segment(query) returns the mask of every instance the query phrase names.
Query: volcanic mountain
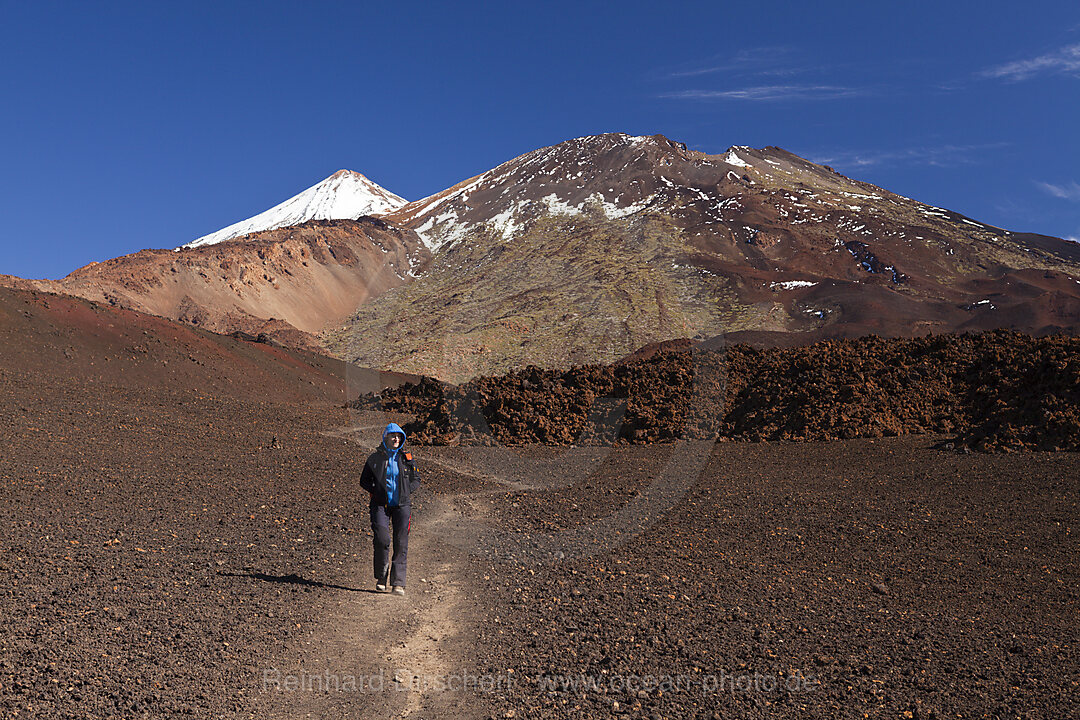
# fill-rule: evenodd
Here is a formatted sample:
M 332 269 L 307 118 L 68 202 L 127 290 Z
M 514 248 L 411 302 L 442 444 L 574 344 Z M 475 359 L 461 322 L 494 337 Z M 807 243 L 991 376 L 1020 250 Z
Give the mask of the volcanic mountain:
M 403 206 L 406 201 L 353 171 L 340 170 L 321 182 L 261 214 L 205 236 L 173 250 L 147 250 L 79 268 L 59 281 L 29 280 L 0 275 L 0 284 L 24 289 L 64 293 L 183 321 L 215 332 L 264 334 L 295 348 L 321 349 L 314 336 L 329 324 L 338 324 L 369 298 L 415 277 L 431 256 L 416 234 L 369 216 Z
M 455 382 L 529 363 L 552 367 L 590 361 L 611 361 L 649 343 L 682 337 L 742 339 L 767 344 L 794 344 L 829 337 L 875 334 L 895 336 L 1008 327 L 1037 332 L 1080 329 L 1080 247 L 1059 239 L 1011 232 L 850 179 L 779 148 L 732 147 L 716 156 L 694 151 L 661 135 L 642 137 L 607 134 L 580 138 L 530 152 L 446 190 L 381 216 L 385 221 L 416 231 L 435 255 L 425 273 L 362 304 L 344 329 L 323 334 L 323 343 L 343 357 L 360 364 L 427 374 Z
M 373 215 L 397 209 L 406 204 L 405 200 L 376 184 L 360 173 L 342 169 L 326 179 L 278 205 L 251 218 L 235 223 L 215 232 L 199 238 L 183 246 L 187 248 L 213 244 L 258 232 L 296 225 L 312 220 L 357 219 L 366 215 Z
M 826 338 L 866 335 L 903 336 L 1005 327 L 1039 333 L 1080 330 L 1080 246 L 1056 238 L 1012 232 L 851 179 L 778 148 L 732 147 L 717 156 L 696 152 L 663 136 L 608 134 L 580 138 L 530 152 L 422 200 L 408 203 L 356 173 L 341 171 L 269 211 L 173 250 L 148 250 L 81 268 L 59 281 L 30 281 L 0 276 L 0 284 L 66 293 L 180 320 L 219 332 L 265 333 L 292 346 L 325 349 L 360 365 L 431 375 L 453 383 L 531 363 L 552 368 L 587 362 L 612 361 L 647 345 L 683 338 L 724 342 L 743 339 L 762 345 L 795 345 Z

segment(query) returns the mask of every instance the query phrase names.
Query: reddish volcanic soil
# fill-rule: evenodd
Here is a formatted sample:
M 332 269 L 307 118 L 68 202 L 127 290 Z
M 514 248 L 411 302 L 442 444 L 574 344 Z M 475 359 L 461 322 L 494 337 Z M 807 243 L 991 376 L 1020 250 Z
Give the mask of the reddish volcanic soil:
M 757 349 L 742 344 L 705 351 L 670 343 L 643 349 L 615 365 L 583 365 L 564 371 L 530 367 L 501 376 L 477 378 L 458 388 L 428 379 L 358 398 L 352 405 L 413 414 L 417 419 L 407 426 L 416 442 L 444 445 L 547 443 L 571 444 L 672 442 L 676 438 L 734 440 L 828 440 L 930 433 L 955 433 L 948 446 L 984 450 L 1080 450 L 1080 337 L 1066 336 L 1033 337 L 1008 330 L 906 339 L 866 338 L 824 341 L 806 347 Z
M 811 442 L 714 443 L 710 440 L 627 446 L 413 447 L 424 484 L 415 502 L 406 598 L 373 593 L 365 496 L 357 483 L 359 467 L 389 416 L 343 408 L 345 398 L 407 379 L 363 372 L 325 358 L 210 333 L 166 320 L 76 299 L 0 290 L 0 570 L 8 580 L 0 594 L 0 717 L 542 717 L 1068 717 L 1077 684 L 1077 453 L 952 454 L 931 449 L 944 435 Z M 330 672 L 383 678 L 382 690 L 313 689 L 309 679 Z M 499 692 L 440 690 L 436 683 L 460 672 L 501 681 Z M 267 670 L 308 679 L 308 688 L 290 691 L 265 683 Z M 1033 362 L 1058 362 L 1054 351 L 1027 346 Z M 644 380 L 672 370 L 663 351 Z
M 321 616 L 326 592 L 367 597 L 370 558 L 366 511 L 355 476 L 368 450 L 324 432 L 354 420 L 342 408 L 346 393 L 402 380 L 386 373 L 367 373 L 331 359 L 205 332 L 179 323 L 73 298 L 0 289 L 0 571 L 6 579 L 0 598 L 0 717 L 266 717 L 282 705 L 282 696 L 260 695 L 262 670 L 288 667 L 315 628 L 327 625 Z M 384 634 L 385 643 L 401 642 L 407 629 L 396 626 Z
M 927 438 L 906 437 L 813 443 L 732 443 L 700 446 L 626 446 L 611 450 L 588 474 L 574 471 L 588 463 L 568 454 L 538 488 L 500 494 L 490 511 L 504 530 L 489 544 L 504 551 L 476 570 L 490 622 L 481 626 L 480 671 L 513 668 L 516 681 L 495 716 L 515 708 L 517 717 L 778 718 L 1073 718 L 1080 666 L 1080 580 L 1076 568 L 1079 459 L 1076 453 L 960 454 L 933 451 Z M 539 451 L 522 450 L 531 460 L 496 465 L 511 478 L 534 477 Z M 437 453 L 465 452 L 466 448 L 430 448 Z

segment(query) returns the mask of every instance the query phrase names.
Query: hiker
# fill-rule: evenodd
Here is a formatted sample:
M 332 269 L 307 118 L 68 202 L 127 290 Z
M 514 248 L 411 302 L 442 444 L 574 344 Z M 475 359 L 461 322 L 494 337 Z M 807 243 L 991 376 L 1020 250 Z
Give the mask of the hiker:
M 405 595 L 406 562 L 408 538 L 411 522 L 410 498 L 420 485 L 411 454 L 403 449 L 406 438 L 404 431 L 395 423 L 389 423 L 384 431 L 382 443 L 367 459 L 360 478 L 360 485 L 370 493 L 370 513 L 374 550 L 374 570 L 377 591 L 385 592 L 389 581 L 393 594 Z M 393 527 L 393 555 L 391 563 L 389 557 L 391 522 Z

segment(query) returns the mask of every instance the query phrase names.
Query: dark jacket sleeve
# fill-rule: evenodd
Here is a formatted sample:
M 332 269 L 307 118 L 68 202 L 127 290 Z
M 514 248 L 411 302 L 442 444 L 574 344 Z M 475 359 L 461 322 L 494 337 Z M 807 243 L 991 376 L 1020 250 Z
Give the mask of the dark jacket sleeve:
M 371 468 L 372 463 L 372 459 L 370 456 L 365 463 L 359 482 L 362 488 L 373 494 L 375 487 L 375 475 Z

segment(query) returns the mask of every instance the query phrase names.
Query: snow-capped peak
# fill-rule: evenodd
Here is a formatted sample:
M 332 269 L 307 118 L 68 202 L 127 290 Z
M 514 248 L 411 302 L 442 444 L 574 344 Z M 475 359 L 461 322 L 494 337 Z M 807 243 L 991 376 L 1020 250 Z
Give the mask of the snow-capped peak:
M 251 233 L 293 225 L 316 219 L 356 219 L 362 216 L 389 212 L 404 206 L 407 201 L 376 184 L 360 173 L 347 170 L 340 170 L 324 180 L 282 203 L 251 218 L 239 222 L 185 244 L 182 248 L 191 248 L 218 243 Z

